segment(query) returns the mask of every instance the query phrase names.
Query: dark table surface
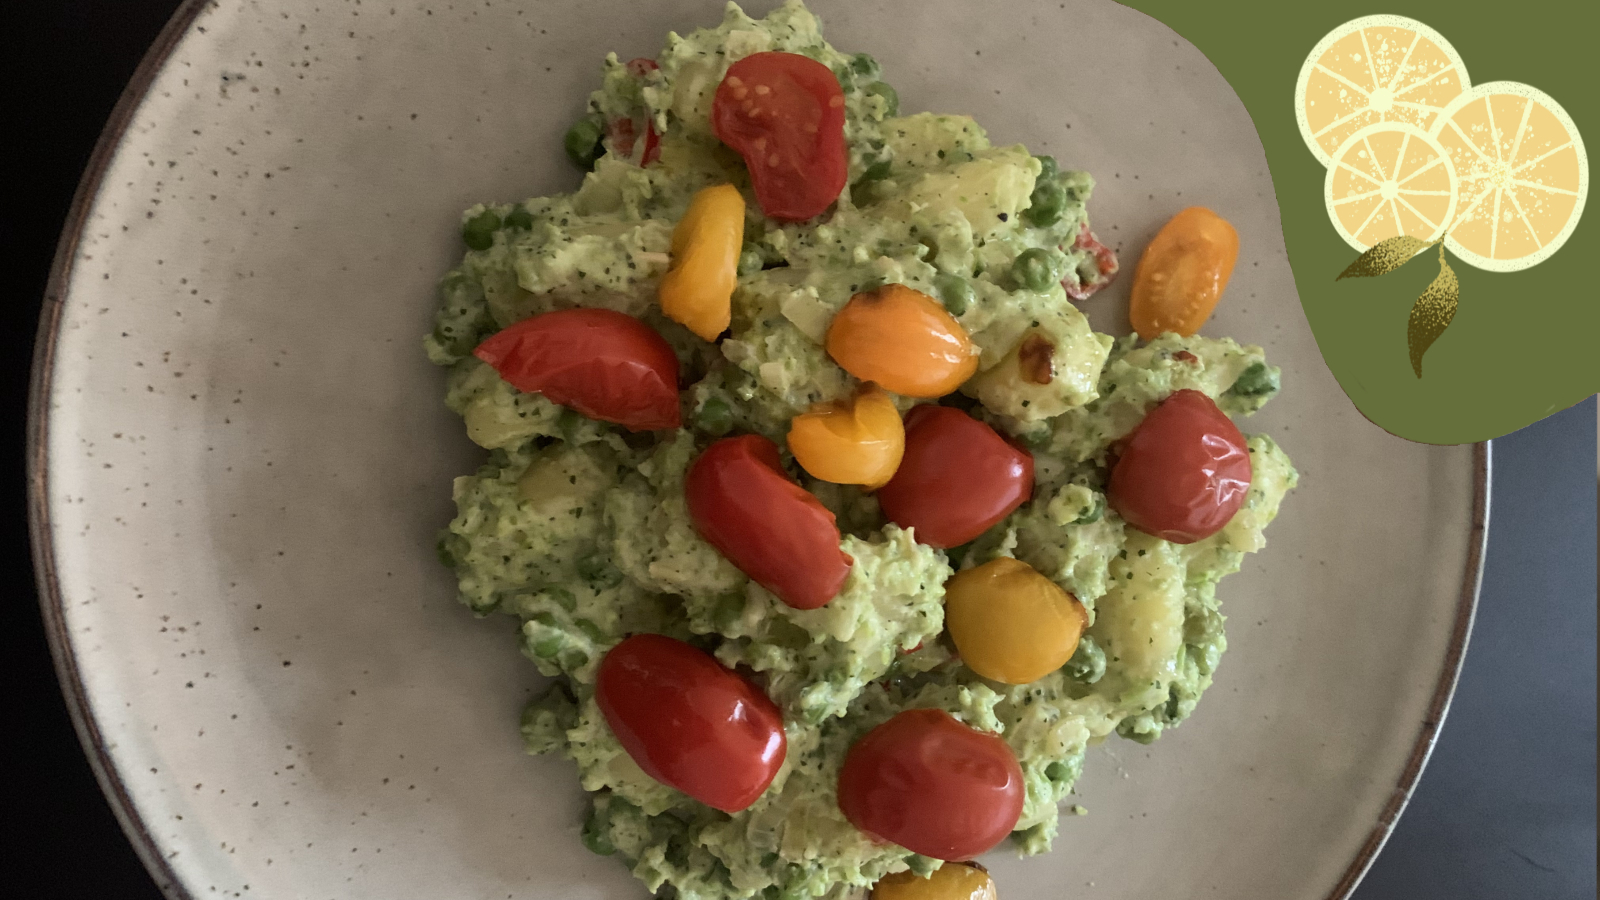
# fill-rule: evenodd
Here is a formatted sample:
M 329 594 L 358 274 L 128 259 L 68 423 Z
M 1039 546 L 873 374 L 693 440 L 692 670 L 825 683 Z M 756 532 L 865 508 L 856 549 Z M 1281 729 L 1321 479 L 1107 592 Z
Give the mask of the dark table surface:
M 1489 544 L 1477 619 L 1460 684 L 1431 761 L 1399 826 L 1355 896 L 1357 900 L 1509 900 L 1587 900 L 1596 896 L 1596 400 L 1590 400 L 1495 442 Z M 38 300 L 69 199 L 103 122 L 140 57 L 178 2 L 159 0 L 12 0 L 6 4 L 5 94 L 15 114 L 5 144 L 7 183 L 2 245 L 11 263 L 0 331 L 7 342 L 0 385 L 12 430 L 7 442 L 10 531 L 5 612 L 5 681 L 21 711 L 6 730 L 15 758 L 6 776 L 7 863 L 0 882 L 34 898 L 159 898 L 101 796 L 77 742 L 54 678 L 33 591 L 23 510 L 21 417 Z

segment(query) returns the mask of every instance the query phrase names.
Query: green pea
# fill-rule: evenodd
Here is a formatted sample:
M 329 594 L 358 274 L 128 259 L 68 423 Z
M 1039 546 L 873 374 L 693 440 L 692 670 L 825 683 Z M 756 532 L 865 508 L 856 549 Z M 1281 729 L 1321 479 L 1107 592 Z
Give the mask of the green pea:
M 1104 676 L 1106 668 L 1106 658 L 1104 650 L 1098 645 L 1092 636 L 1084 635 L 1065 667 L 1068 676 L 1086 684 L 1093 684 Z
M 436 551 L 439 562 L 447 568 L 454 569 L 458 564 L 453 548 L 452 536 L 448 531 L 441 534 L 436 544 Z
M 1039 178 L 1030 197 L 1030 205 L 1022 214 L 1025 220 L 1036 227 L 1047 227 L 1059 221 L 1063 214 L 1067 199 L 1065 188 L 1057 180 Z
M 868 167 L 863 173 L 858 183 L 873 182 L 885 179 L 889 176 L 891 168 L 890 160 L 878 160 Z
M 1016 436 L 1029 450 L 1036 452 L 1042 451 L 1049 447 L 1053 439 L 1053 432 L 1048 426 L 1031 431 L 1024 432 Z
M 1238 376 L 1228 392 L 1242 397 L 1253 397 L 1277 393 L 1280 385 L 1280 371 L 1261 362 L 1254 362 Z
M 876 79 L 881 73 L 880 66 L 872 55 L 865 53 L 856 53 L 850 61 L 850 68 L 857 74 L 870 79 Z
M 885 105 L 885 116 L 892 117 L 898 115 L 898 95 L 896 90 L 886 82 L 878 81 L 868 85 L 864 90 L 869 94 L 875 94 L 883 98 Z
M 599 644 L 603 644 L 607 642 L 607 638 L 604 632 L 593 621 L 583 618 L 575 619 L 574 625 L 581 631 L 594 643 Z
M 1165 718 L 1170 721 L 1177 721 L 1184 718 L 1181 699 L 1175 689 L 1169 691 L 1169 699 L 1162 710 Z
M 1091 524 L 1100 520 L 1103 516 L 1105 505 L 1105 497 L 1101 494 L 1096 494 L 1094 504 L 1070 524 L 1081 525 Z
M 604 151 L 601 141 L 604 131 L 603 119 L 597 114 L 581 118 L 571 126 L 564 138 L 564 148 L 570 160 L 578 167 L 586 171 L 592 171 L 596 162 Z
M 712 436 L 720 437 L 732 430 L 734 423 L 733 411 L 725 400 L 717 396 L 711 396 L 706 399 L 696 414 L 695 422 L 698 429 Z
M 471 250 L 482 251 L 490 249 L 493 245 L 495 232 L 501 228 L 502 222 L 500 216 L 491 210 L 486 210 L 464 223 L 462 233 L 464 242 Z
M 1039 181 L 1049 180 L 1053 180 L 1059 171 L 1057 162 L 1052 156 L 1046 155 L 1040 155 L 1036 157 L 1041 164 L 1041 171 L 1038 177 Z
M 548 587 L 541 592 L 567 612 L 573 612 L 576 606 L 576 599 L 572 592 L 564 588 L 558 587 Z
M 560 651 L 564 642 L 560 635 L 550 635 L 533 644 L 532 651 L 535 657 L 548 660 L 554 658 Z
M 524 207 L 519 205 L 505 217 L 504 224 L 507 228 L 526 231 L 533 229 L 534 221 L 532 213 Z
M 1053 782 L 1062 783 L 1069 783 L 1076 780 L 1080 772 L 1081 764 L 1075 766 L 1072 762 L 1058 760 L 1048 764 L 1045 770 L 1046 777 Z
M 961 316 L 976 300 L 975 292 L 969 280 L 949 273 L 940 273 L 932 280 L 935 290 L 948 312 L 953 316 Z
M 1060 252 L 1042 248 L 1031 248 L 1020 253 L 1013 262 L 1011 269 L 1012 278 L 1023 289 L 1044 292 L 1061 279 L 1061 273 L 1065 260 Z
M 617 849 L 609 836 L 610 819 L 600 809 L 596 808 L 588 818 L 583 827 L 581 834 L 581 840 L 585 847 L 597 855 L 608 856 L 614 854 Z

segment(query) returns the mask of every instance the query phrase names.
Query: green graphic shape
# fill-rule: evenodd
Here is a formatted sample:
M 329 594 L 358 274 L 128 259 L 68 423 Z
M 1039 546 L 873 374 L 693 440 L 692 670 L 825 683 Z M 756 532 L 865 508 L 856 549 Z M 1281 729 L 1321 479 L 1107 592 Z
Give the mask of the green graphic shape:
M 1595 287 L 1596 223 L 1585 215 L 1557 253 L 1522 272 L 1493 273 L 1451 261 L 1461 300 L 1448 328 L 1427 349 L 1425 378 L 1415 375 L 1408 336 L 1413 305 L 1439 274 L 1436 266 L 1408 265 L 1378 278 L 1336 278 L 1352 263 L 1352 248 L 1334 231 L 1324 201 L 1325 169 L 1301 138 L 1293 94 L 1305 57 L 1330 30 L 1365 14 L 1398 14 L 1426 23 L 1445 36 L 1470 69 L 1472 82 L 1513 81 L 1535 86 L 1558 101 L 1585 138 L 1600 133 L 1600 91 L 1594 86 L 1592 36 L 1600 27 L 1600 5 L 1531 0 L 1514 8 L 1484 3 L 1406 2 L 1354 6 L 1285 4 L 1258 0 L 1206 4 L 1168 0 L 1127 0 L 1126 5 L 1152 16 L 1196 45 L 1235 89 L 1250 114 L 1262 141 L 1277 195 L 1288 256 L 1303 307 L 1324 359 L 1360 413 L 1394 435 L 1420 442 L 1452 445 L 1500 437 L 1600 392 L 1600 293 Z

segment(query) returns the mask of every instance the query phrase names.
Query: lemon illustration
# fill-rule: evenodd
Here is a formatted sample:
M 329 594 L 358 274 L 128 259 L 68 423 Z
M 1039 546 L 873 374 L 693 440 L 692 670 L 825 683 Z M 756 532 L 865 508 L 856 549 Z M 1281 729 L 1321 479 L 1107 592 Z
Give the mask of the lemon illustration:
M 1462 58 L 1443 36 L 1421 22 L 1395 15 L 1373 15 L 1346 22 L 1325 35 L 1306 58 L 1295 87 L 1295 111 L 1302 136 L 1317 159 L 1326 166 L 1356 131 L 1385 122 L 1407 123 L 1427 132 L 1435 125 L 1442 110 L 1471 85 Z
M 1385 239 L 1405 234 L 1428 243 L 1440 238 L 1455 217 L 1458 203 L 1457 180 L 1452 160 L 1437 139 L 1415 126 L 1400 122 L 1382 122 L 1356 131 L 1332 154 L 1325 180 L 1325 199 L 1332 223 L 1342 238 L 1360 252 Z
M 1463 261 L 1485 270 L 1503 272 L 1522 270 L 1542 261 L 1558 250 L 1575 229 L 1585 202 L 1588 184 L 1588 162 L 1580 135 L 1568 113 L 1549 96 L 1530 86 L 1509 81 L 1482 84 L 1457 97 L 1440 115 L 1431 132 L 1450 159 L 1459 184 L 1459 201 L 1445 246 Z

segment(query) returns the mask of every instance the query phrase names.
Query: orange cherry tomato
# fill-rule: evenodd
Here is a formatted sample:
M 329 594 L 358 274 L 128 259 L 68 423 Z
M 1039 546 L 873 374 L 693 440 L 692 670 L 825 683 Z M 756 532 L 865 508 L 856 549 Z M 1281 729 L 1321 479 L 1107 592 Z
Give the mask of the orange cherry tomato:
M 838 781 L 839 809 L 855 827 L 873 837 L 938 860 L 969 860 L 993 848 L 1013 830 L 1022 810 L 1025 794 L 1023 775 L 1013 752 L 1000 737 L 976 731 L 940 709 L 913 709 L 899 713 L 858 740 L 847 753 Z
M 1230 521 L 1247 496 L 1252 476 L 1252 466 L 1246 442 L 1239 430 L 1208 396 L 1196 390 L 1179 390 L 1163 401 L 1122 441 L 1108 482 L 1107 503 L 1133 527 L 1159 538 L 1179 544 L 1193 543 L 1218 532 Z
M 860 380 L 875 382 L 891 392 L 914 398 L 936 398 L 951 393 L 976 372 L 979 360 L 964 328 L 934 298 L 903 285 L 891 284 L 857 294 L 834 316 L 825 338 L 826 351 L 845 370 Z
M 1161 229 L 1145 249 L 1137 266 L 1131 298 L 1130 319 L 1139 336 L 1148 341 L 1168 331 L 1187 336 L 1195 334 L 1213 311 L 1233 271 L 1239 249 L 1238 234 L 1229 222 L 1204 207 L 1191 207 L 1178 213 Z
M 843 484 L 857 484 L 876 490 L 888 482 L 901 462 L 905 445 L 905 435 L 901 417 L 893 402 L 881 388 L 871 385 L 851 398 L 820 406 L 793 419 L 787 441 L 796 461 L 811 475 L 824 481 Z
M 784 761 L 787 747 L 782 717 L 775 703 L 759 688 L 706 653 L 686 643 L 659 634 L 641 634 L 623 640 L 608 652 L 597 671 L 596 700 L 618 742 L 649 776 L 717 809 L 732 813 L 746 808 L 765 791 Z
M 703 340 L 714 341 L 729 326 L 731 315 L 731 297 L 737 286 L 737 267 L 743 239 L 745 203 L 737 189 L 728 183 L 702 189 L 693 196 L 685 214 L 674 228 L 671 244 L 671 267 L 661 281 L 658 290 L 658 300 L 664 314 L 687 327 Z
M 871 900 L 998 900 L 994 883 L 987 872 L 972 865 L 956 863 L 946 863 L 925 878 L 910 870 L 883 877 L 872 887 Z
M 1015 685 L 1031 683 L 1057 670 L 1071 658 L 1088 623 L 1085 608 L 1073 595 L 1023 561 L 1003 556 L 984 564 L 958 573 L 946 582 L 946 628 L 966 666 L 987 679 Z

